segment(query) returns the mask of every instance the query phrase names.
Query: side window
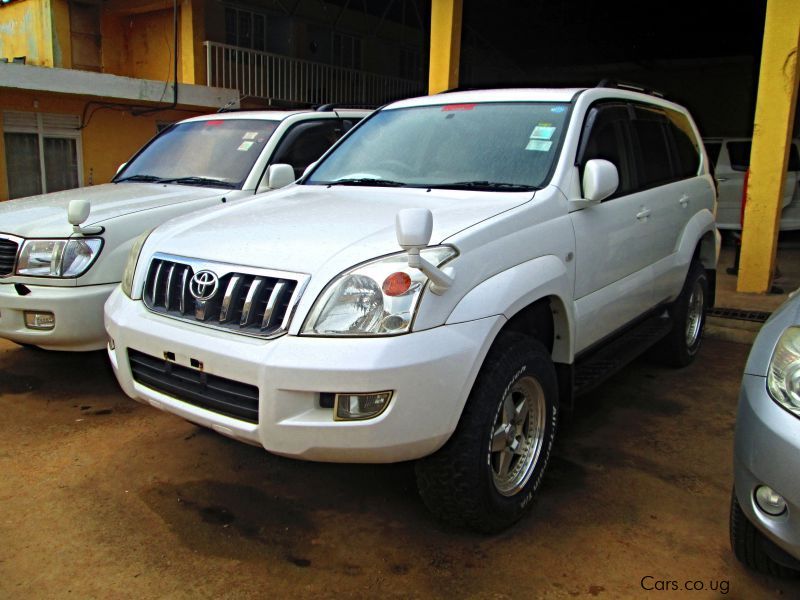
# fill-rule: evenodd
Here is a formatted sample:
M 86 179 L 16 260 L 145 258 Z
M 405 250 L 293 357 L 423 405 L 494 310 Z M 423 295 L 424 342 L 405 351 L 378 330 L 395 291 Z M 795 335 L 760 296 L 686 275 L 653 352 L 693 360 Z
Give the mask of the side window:
M 638 105 L 635 109 L 635 118 L 632 122 L 633 130 L 638 143 L 637 162 L 636 166 L 639 189 L 646 189 L 667 183 L 675 179 L 668 140 L 668 121 L 665 115 L 659 110 Z
M 628 110 L 625 105 L 616 103 L 595 106 L 591 108 L 587 117 L 582 135 L 587 137 L 582 139 L 578 157 L 578 164 L 581 176 L 583 175 L 583 168 L 588 160 L 595 159 L 604 159 L 610 161 L 617 167 L 620 182 L 617 190 L 609 199 L 625 195 L 634 191 L 635 187 L 631 165 L 632 157 L 629 151 L 631 146 L 628 125 Z
M 676 157 L 676 176 L 682 179 L 695 177 L 698 173 L 700 162 L 700 147 L 689 120 L 684 114 L 670 109 L 665 109 L 665 113 L 669 122 L 669 128 Z
M 731 168 L 737 171 L 746 171 L 749 167 L 750 161 L 751 145 L 750 141 L 727 142 L 727 147 L 729 155 Z
M 711 167 L 715 169 L 720 153 L 722 144 L 719 142 L 705 142 L 705 146 Z
M 324 120 L 304 122 L 294 126 L 284 137 L 276 149 L 269 163 L 286 163 L 291 165 L 294 169 L 296 177 L 300 177 L 308 166 L 315 161 L 335 142 L 340 138 L 347 129 L 347 122 L 352 126 L 352 122 L 335 119 L 328 119 Z
M 787 168 L 788 171 L 800 171 L 800 155 L 798 154 L 797 143 L 792 142 L 789 147 L 788 167 Z

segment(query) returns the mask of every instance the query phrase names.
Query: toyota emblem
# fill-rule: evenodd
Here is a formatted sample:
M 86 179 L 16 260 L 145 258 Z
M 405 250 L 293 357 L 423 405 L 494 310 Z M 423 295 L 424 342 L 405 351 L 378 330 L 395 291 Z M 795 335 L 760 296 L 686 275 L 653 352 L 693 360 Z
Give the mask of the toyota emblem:
M 219 286 L 219 277 L 214 273 L 207 270 L 203 270 L 195 273 L 190 282 L 189 289 L 190 294 L 198 301 L 207 301 L 215 295 Z

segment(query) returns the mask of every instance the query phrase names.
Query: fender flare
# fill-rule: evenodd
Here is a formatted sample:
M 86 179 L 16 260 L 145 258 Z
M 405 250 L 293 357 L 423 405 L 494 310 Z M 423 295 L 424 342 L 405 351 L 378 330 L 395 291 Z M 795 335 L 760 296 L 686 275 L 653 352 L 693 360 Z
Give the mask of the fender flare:
M 460 300 L 447 319 L 446 325 L 500 315 L 508 319 L 539 299 L 550 298 L 554 321 L 555 334 L 552 357 L 555 362 L 571 363 L 574 355 L 575 323 L 572 301 L 573 286 L 566 267 L 561 259 L 553 255 L 546 255 L 524 262 L 492 276 L 476 286 Z
M 702 238 L 710 232 L 712 236 L 712 244 L 710 250 L 714 254 L 703 252 L 702 257 L 705 267 L 715 269 L 716 267 L 719 253 L 717 239 L 717 234 L 714 216 L 707 208 L 695 214 L 684 228 L 676 248 L 676 262 L 683 265 L 687 265 L 691 262 L 695 251 Z M 705 263 L 708 261 L 713 262 L 713 268 Z

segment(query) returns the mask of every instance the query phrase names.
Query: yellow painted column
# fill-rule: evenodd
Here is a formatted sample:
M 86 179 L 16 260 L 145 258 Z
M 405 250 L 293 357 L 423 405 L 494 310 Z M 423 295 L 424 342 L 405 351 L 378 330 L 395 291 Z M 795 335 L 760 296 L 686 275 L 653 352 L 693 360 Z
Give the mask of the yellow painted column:
M 798 45 L 800 41 L 800 2 L 796 0 L 768 0 L 762 51 L 747 193 L 737 291 L 743 292 L 766 293 L 770 290 L 775 260 L 782 198 L 793 126 L 798 84 Z
M 196 0 L 182 0 L 179 4 L 180 9 L 179 22 L 179 82 L 193 84 L 205 84 L 206 73 L 205 68 L 205 57 L 203 43 L 205 37 L 204 16 L 204 8 L 203 3 Z
M 458 83 L 461 37 L 462 7 L 462 0 L 432 0 L 431 13 L 431 30 L 429 76 L 429 93 L 433 94 L 457 87 Z

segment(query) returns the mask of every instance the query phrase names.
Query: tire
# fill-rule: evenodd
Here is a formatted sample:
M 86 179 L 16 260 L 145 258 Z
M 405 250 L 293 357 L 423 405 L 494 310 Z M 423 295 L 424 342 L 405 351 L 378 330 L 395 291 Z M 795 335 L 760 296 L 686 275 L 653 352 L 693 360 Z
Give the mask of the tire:
M 769 542 L 763 535 L 748 519 L 742 510 L 734 492 L 732 496 L 729 522 L 730 530 L 730 541 L 733 552 L 737 559 L 746 566 L 754 570 L 770 575 L 785 578 L 796 578 L 800 576 L 800 572 L 796 571 L 778 563 L 769 556 L 764 547 Z
M 483 365 L 471 392 L 455 432 L 440 450 L 416 463 L 416 475 L 419 492 L 425 504 L 437 518 L 445 523 L 486 533 L 493 533 L 508 528 L 526 513 L 540 484 L 547 464 L 557 428 L 558 412 L 558 392 L 555 368 L 547 350 L 537 341 L 517 333 L 506 333 L 498 338 Z
M 692 261 L 682 290 L 676 301 L 669 307 L 669 313 L 673 323 L 672 331 L 659 342 L 656 350 L 660 359 L 667 364 L 678 368 L 687 366 L 693 362 L 701 345 L 703 330 L 705 325 L 709 287 L 708 278 L 704 267 L 698 261 Z

